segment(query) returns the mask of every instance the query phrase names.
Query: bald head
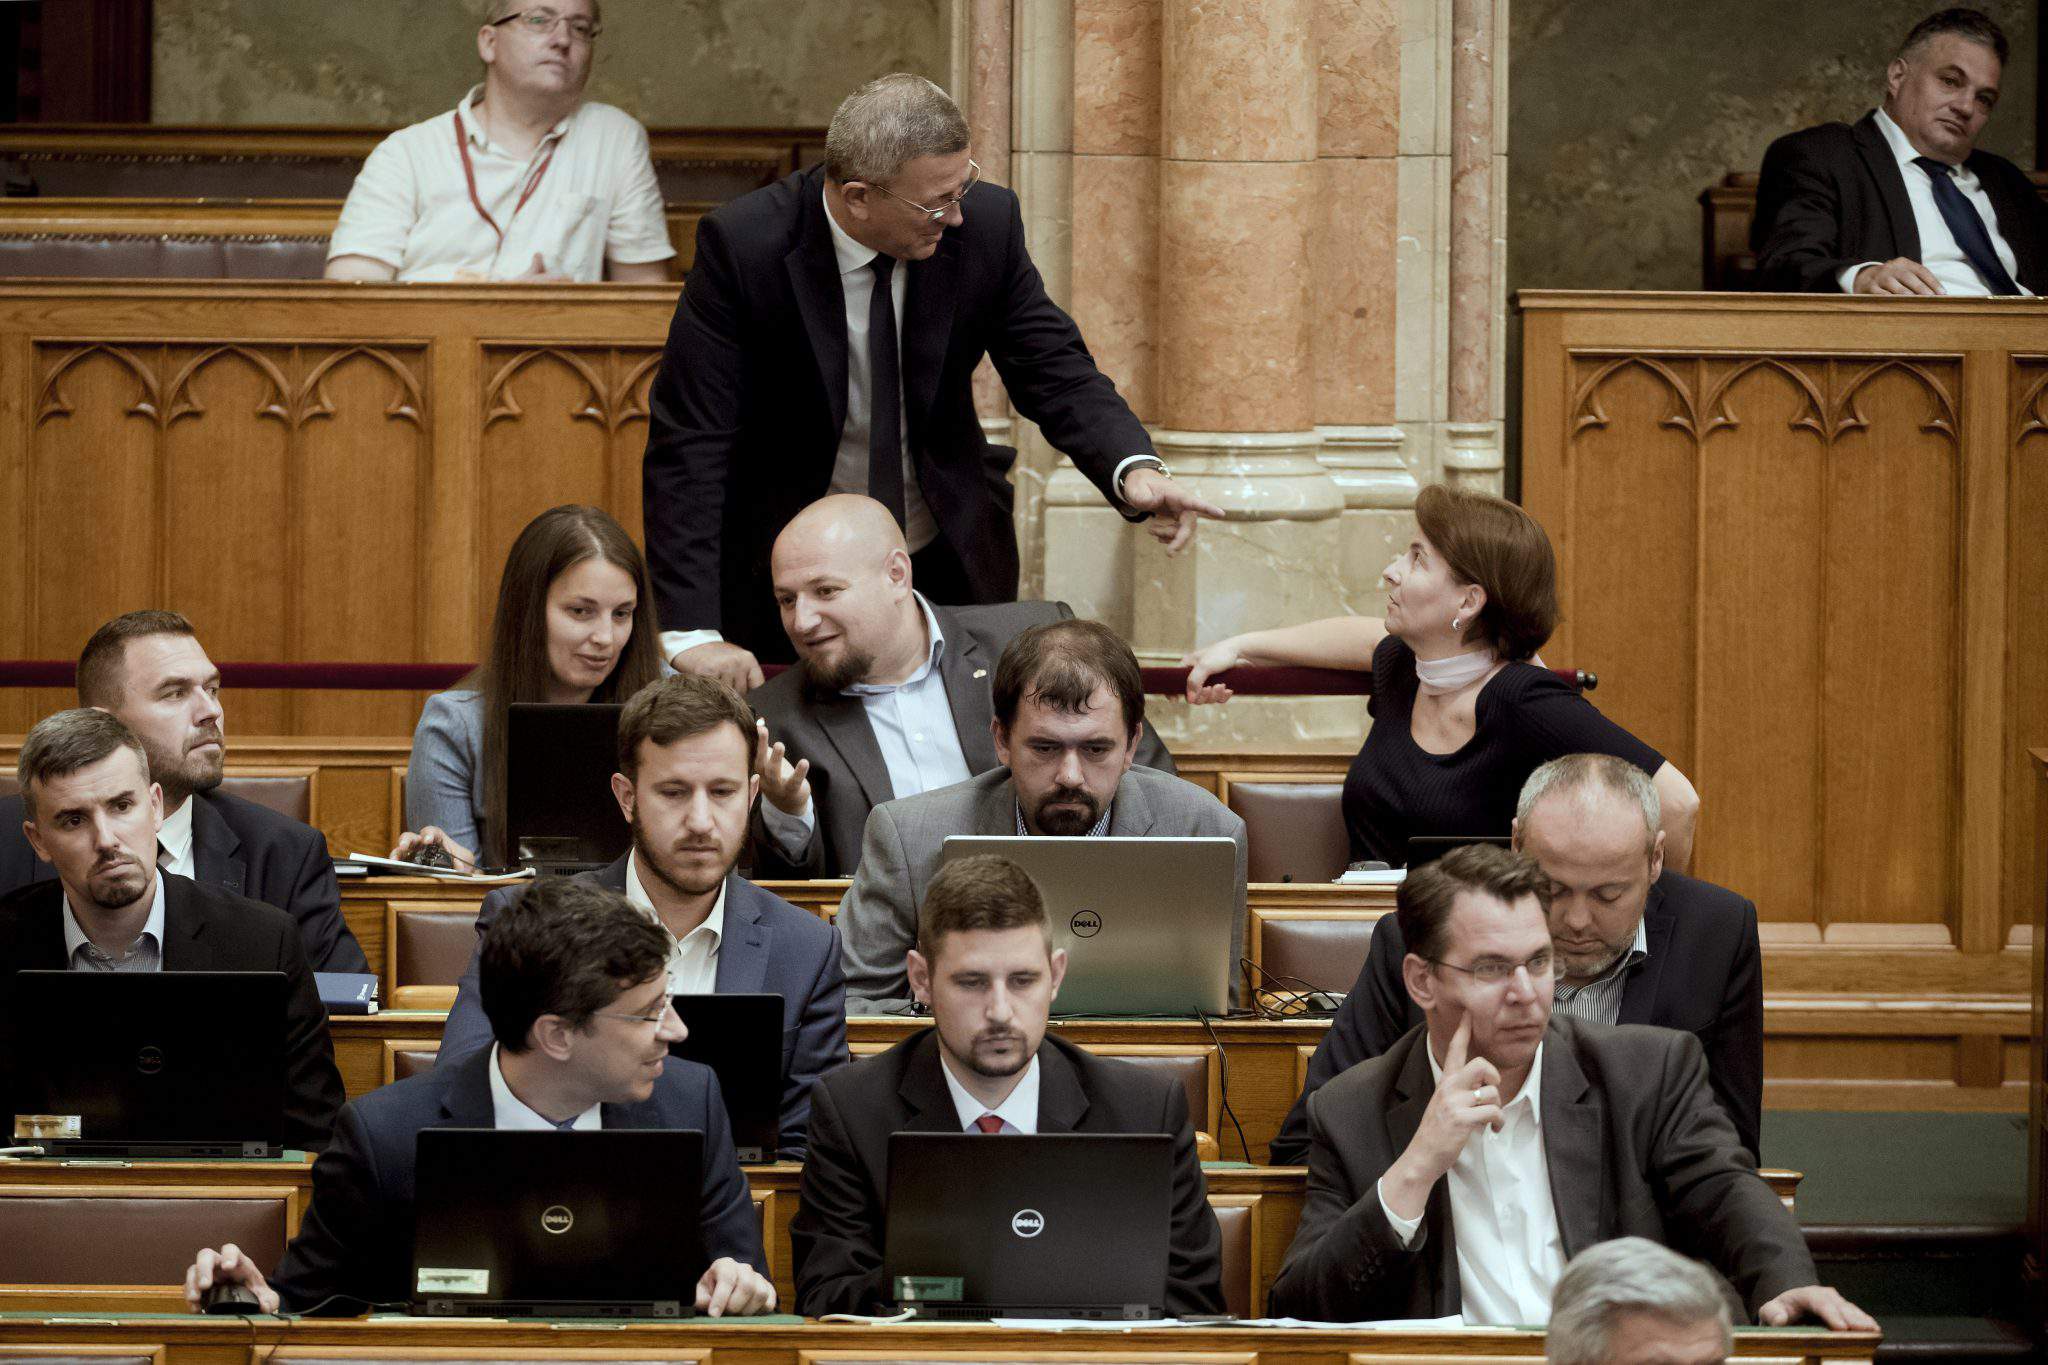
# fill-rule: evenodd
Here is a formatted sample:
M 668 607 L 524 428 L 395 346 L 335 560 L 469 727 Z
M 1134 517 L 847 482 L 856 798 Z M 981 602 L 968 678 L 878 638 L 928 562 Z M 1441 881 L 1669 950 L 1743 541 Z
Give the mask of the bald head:
M 813 686 L 835 692 L 854 682 L 896 682 L 908 676 L 928 646 L 923 615 L 912 589 L 912 567 L 902 532 L 884 505 L 863 495 L 831 495 L 808 506 L 789 522 L 775 542 L 771 557 L 772 586 L 785 629 Z

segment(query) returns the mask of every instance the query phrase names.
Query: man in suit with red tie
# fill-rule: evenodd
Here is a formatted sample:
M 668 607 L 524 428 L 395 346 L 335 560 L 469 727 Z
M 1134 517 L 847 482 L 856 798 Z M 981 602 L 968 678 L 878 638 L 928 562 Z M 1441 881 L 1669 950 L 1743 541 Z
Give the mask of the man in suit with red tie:
M 1852 125 L 1831 123 L 1782 137 L 1766 152 L 1751 232 L 1763 288 L 1782 291 L 1910 295 L 2016 296 L 2048 290 L 2048 212 L 2031 180 L 2014 163 L 1974 147 L 1996 104 L 2009 43 L 1996 23 L 1975 9 L 1947 9 L 1916 24 L 1888 68 L 1884 104 Z
M 825 1074 L 813 1091 L 809 1145 L 792 1232 L 798 1312 L 805 1314 L 894 1312 L 893 1294 L 884 1275 L 889 1138 L 893 1132 L 1076 1133 L 1166 1133 L 1176 1139 L 1165 1307 L 1174 1316 L 1223 1312 L 1219 1227 L 1207 1199 L 1182 1086 L 1123 1062 L 1099 1058 L 1045 1031 L 1066 963 L 1065 951 L 1053 951 L 1041 894 L 1021 867 L 997 856 L 975 856 L 952 862 L 933 879 L 922 905 L 917 948 L 907 954 L 911 987 L 935 1023 L 881 1054 Z
M 1049 299 L 1027 250 L 1016 196 L 980 179 L 962 114 L 949 96 L 925 79 L 899 72 L 870 82 L 841 104 L 828 130 L 825 162 L 727 204 L 705 218 L 650 400 L 644 488 L 646 542 L 667 657 L 682 671 L 709 674 L 744 692 L 763 682 L 756 658 L 791 658 L 768 587 L 770 549 L 784 524 L 826 493 L 865 493 L 887 506 L 905 532 L 919 588 L 935 602 L 958 605 L 1015 601 L 1019 565 L 1007 475 L 1016 451 L 987 443 L 974 406 L 971 377 L 985 355 L 992 360 L 1014 405 L 1124 514 L 1176 549 L 1188 539 L 1196 516 L 1223 512 L 1170 481 L 1142 425 L 1091 357 L 1072 319 Z

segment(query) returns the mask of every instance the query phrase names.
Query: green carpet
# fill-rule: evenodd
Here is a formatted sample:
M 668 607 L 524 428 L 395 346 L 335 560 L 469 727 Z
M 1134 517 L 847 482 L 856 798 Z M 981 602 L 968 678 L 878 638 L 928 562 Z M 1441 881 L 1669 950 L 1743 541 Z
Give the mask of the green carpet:
M 1767 1111 L 1762 1118 L 1763 1164 L 1803 1171 L 1806 1177 L 1797 1193 L 1797 1211 L 1803 1224 L 2018 1224 L 2025 1217 L 2026 1123 L 2025 1115 Z

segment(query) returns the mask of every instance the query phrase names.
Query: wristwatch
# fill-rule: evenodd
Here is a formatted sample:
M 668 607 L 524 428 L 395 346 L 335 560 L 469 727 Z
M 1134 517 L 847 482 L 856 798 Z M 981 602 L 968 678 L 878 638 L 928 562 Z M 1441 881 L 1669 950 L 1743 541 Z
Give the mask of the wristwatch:
M 1164 462 L 1154 457 L 1142 457 L 1126 465 L 1119 473 L 1116 480 L 1116 495 L 1120 501 L 1127 501 L 1124 497 L 1124 481 L 1131 472 L 1141 469 L 1154 469 L 1163 477 L 1169 479 L 1173 477 L 1172 472 Z

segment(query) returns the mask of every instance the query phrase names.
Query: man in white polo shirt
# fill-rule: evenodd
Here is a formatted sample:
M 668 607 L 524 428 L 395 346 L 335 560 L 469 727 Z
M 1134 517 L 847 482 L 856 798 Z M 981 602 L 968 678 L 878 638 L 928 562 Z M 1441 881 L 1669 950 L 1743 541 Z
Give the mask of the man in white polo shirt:
M 476 41 L 486 78 L 451 111 L 396 132 L 371 153 L 351 190 L 331 240 L 327 278 L 369 281 L 529 280 L 658 282 L 668 279 L 673 256 L 644 128 L 617 107 L 582 101 L 601 20 L 597 0 L 497 0 Z

